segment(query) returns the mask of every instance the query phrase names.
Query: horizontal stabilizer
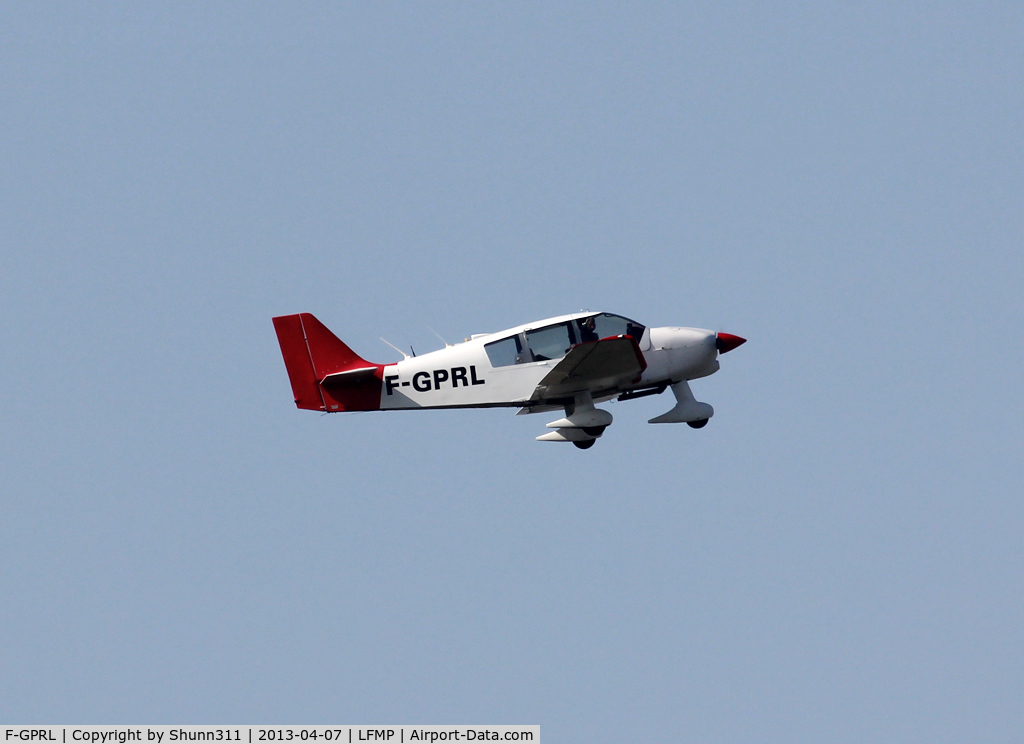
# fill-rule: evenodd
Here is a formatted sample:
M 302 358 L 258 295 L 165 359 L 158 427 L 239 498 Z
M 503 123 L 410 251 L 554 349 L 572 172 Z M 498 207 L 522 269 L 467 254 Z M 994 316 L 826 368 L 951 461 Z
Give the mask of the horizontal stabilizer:
M 378 370 L 378 366 L 369 366 L 328 374 L 320 381 L 322 385 L 341 384 L 352 384 L 373 377 Z

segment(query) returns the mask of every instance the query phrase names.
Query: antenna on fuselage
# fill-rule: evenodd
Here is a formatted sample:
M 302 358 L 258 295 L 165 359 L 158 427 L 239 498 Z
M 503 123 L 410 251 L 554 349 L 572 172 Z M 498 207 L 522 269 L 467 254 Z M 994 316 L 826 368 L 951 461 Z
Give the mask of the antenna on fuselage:
M 453 346 L 450 344 L 435 330 L 432 327 L 428 326 L 428 329 L 432 332 L 444 343 L 446 348 Z
M 411 342 L 404 332 L 402 332 L 403 337 L 404 337 L 409 344 L 412 357 L 416 357 L 416 355 L 415 351 Z
M 389 346 L 397 351 L 402 355 L 404 359 L 408 359 L 411 357 L 399 348 L 382 337 L 379 339 Z M 412 349 L 411 344 L 409 349 Z M 415 353 L 412 354 L 415 356 Z

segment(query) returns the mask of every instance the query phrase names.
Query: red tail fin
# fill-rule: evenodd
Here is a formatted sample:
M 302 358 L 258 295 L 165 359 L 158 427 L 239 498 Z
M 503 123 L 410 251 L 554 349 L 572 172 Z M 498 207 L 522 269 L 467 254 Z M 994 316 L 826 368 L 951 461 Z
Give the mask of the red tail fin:
M 363 360 L 310 313 L 274 317 L 273 321 L 291 384 L 296 405 L 301 409 L 329 411 L 379 410 L 380 404 L 381 376 L 383 367 Z

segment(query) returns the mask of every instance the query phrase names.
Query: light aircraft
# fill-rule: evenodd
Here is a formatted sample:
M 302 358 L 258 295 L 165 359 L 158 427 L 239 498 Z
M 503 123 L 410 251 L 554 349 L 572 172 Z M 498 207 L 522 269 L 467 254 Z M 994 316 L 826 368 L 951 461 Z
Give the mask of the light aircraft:
M 649 423 L 684 423 L 701 429 L 715 413 L 711 405 L 695 400 L 687 381 L 711 375 L 719 369 L 718 356 L 746 342 L 739 336 L 694 328 L 668 327 L 648 328 L 625 317 L 601 312 L 582 312 L 540 320 L 495 333 L 475 334 L 463 342 L 417 356 L 407 356 L 398 363 L 376 364 L 362 359 L 311 314 L 303 313 L 272 318 L 298 408 L 324 412 L 491 407 L 519 407 L 519 414 L 564 410 L 564 416 L 546 425 L 551 431 L 536 438 L 540 441 L 569 442 L 582 449 L 591 447 L 614 418 L 594 404 L 614 399 L 629 400 L 673 389 L 677 405 Z

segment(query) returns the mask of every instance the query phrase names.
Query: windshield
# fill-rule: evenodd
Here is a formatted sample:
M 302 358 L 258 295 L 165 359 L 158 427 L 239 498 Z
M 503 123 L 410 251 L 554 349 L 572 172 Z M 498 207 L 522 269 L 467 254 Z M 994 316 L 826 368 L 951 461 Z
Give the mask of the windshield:
M 625 317 L 603 313 L 575 320 L 576 329 L 581 343 L 612 337 L 624 335 L 632 336 L 639 344 L 646 328 L 642 325 Z

